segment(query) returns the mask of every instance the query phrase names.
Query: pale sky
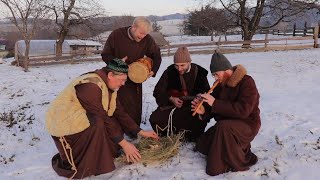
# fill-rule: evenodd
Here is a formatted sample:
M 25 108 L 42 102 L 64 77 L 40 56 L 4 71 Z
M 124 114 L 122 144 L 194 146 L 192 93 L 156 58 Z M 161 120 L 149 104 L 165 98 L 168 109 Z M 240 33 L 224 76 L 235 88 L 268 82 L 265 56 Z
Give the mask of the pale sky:
M 124 15 L 141 16 L 156 15 L 160 16 L 172 14 L 177 13 L 188 13 L 188 10 L 192 10 L 199 7 L 199 3 L 203 2 L 205 0 L 100 0 L 100 2 L 106 10 L 108 16 L 119 16 Z M 0 18 L 4 17 L 8 14 L 4 14 L 2 4 L 0 4 Z
M 107 11 L 107 15 L 111 16 L 124 15 L 140 16 L 155 15 L 159 15 L 159 16 L 172 14 L 177 13 L 187 13 L 188 8 L 189 9 L 193 9 L 198 6 L 199 1 L 193 0 L 102 0 L 100 1 L 106 10 Z

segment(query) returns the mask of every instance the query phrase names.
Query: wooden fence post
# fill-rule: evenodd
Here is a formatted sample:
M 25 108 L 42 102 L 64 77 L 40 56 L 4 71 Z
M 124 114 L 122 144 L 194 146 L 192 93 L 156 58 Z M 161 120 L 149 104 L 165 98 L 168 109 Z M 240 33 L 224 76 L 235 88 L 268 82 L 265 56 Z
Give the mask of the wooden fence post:
M 285 41 L 285 50 L 287 50 L 288 40 L 288 38 L 286 38 Z
M 318 48 L 318 44 L 319 30 L 319 25 L 316 25 L 314 28 L 314 48 Z
M 268 33 L 266 33 L 265 36 L 265 47 L 264 45 L 265 51 L 267 51 L 267 47 L 268 39 Z
M 306 36 L 307 30 L 307 22 L 305 20 L 304 28 L 303 35 Z
M 217 44 L 217 50 L 221 49 L 220 48 L 221 36 L 220 36 L 218 41 Z

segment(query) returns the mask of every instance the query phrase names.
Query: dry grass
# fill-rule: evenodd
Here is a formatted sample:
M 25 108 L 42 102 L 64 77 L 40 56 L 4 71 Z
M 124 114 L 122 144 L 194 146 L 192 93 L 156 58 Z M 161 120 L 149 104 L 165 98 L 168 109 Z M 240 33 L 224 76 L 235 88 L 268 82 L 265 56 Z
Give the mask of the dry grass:
M 142 138 L 135 144 L 139 152 L 142 157 L 140 161 L 139 162 L 145 164 L 143 165 L 155 163 L 160 164 L 166 161 L 170 158 L 178 154 L 179 149 L 181 146 L 184 133 L 179 133 L 179 134 L 166 137 L 161 137 L 158 142 L 150 138 Z M 124 162 L 125 158 L 121 157 L 118 159 L 122 162 Z

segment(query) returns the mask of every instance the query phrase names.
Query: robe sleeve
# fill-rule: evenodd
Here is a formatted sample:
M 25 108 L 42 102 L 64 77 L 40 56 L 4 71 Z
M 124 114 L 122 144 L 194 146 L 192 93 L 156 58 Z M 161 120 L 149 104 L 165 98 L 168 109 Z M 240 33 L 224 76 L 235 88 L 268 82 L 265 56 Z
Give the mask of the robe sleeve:
M 130 117 L 121 104 L 121 103 L 117 98 L 117 105 L 116 109 L 114 113 L 114 116 L 120 124 L 123 129 L 128 133 L 131 135 L 136 136 L 137 134 L 141 129 L 131 117 Z
M 258 101 L 258 97 L 259 95 L 254 81 L 251 77 L 244 80 L 239 84 L 240 88 L 239 92 L 238 97 L 235 101 L 228 101 L 217 99 L 214 101 L 211 112 L 214 113 L 218 114 L 224 117 L 240 119 L 245 119 L 249 117 Z
M 160 66 L 162 61 L 160 48 L 159 47 L 156 43 L 153 38 L 151 38 L 150 43 L 149 42 L 147 49 L 148 47 L 146 54 L 146 56 L 150 57 L 153 61 L 153 65 L 152 70 L 154 73 L 153 77 L 155 77 L 157 72 L 158 72 Z
M 159 80 L 156 85 L 153 93 L 154 98 L 155 96 L 156 102 L 160 107 L 169 105 L 173 105 L 172 104 L 169 100 L 170 96 L 167 90 L 168 84 L 168 76 L 167 71 L 168 70 L 164 71 L 164 72 Z

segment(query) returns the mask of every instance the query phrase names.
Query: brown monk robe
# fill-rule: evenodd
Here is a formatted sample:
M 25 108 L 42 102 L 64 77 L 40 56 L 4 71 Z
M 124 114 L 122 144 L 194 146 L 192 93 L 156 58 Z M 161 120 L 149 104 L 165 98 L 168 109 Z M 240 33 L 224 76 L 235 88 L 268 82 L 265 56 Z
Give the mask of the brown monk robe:
M 248 170 L 250 166 L 254 165 L 258 160 L 256 155 L 251 152 L 251 142 L 257 134 L 260 127 L 261 126 L 259 104 L 259 94 L 252 76 L 246 75 L 246 70 L 243 66 L 239 65 L 232 67 L 229 61 L 221 54 L 216 53 L 213 56 L 210 67 L 211 71 L 217 80 L 221 82 L 210 95 L 205 94 L 203 95 L 205 108 L 204 120 L 214 117 L 216 124 L 205 132 L 199 139 L 196 145 L 196 149 L 207 156 L 207 162 L 206 173 L 213 176 L 230 171 L 241 171 Z M 191 102 L 195 105 L 197 103 Z
M 157 45 L 152 37 L 148 33 L 150 32 L 151 26 L 146 19 L 142 17 L 137 17 L 134 22 L 132 26 L 120 28 L 113 31 L 108 38 L 105 44 L 102 54 L 102 59 L 106 63 L 114 58 L 122 58 L 127 57 L 125 62 L 129 65 L 132 63 L 145 56 L 150 57 L 153 61 L 153 68 L 152 66 L 153 77 L 155 76 L 160 66 L 162 60 L 161 57 L 160 49 Z M 122 86 L 118 92 L 118 97 L 123 106 L 125 110 L 134 121 L 140 126 L 141 121 L 142 109 L 142 83 L 135 83 L 129 79 L 124 86 Z M 143 35 L 138 33 L 143 32 Z
M 173 111 L 172 118 L 172 123 L 174 134 L 178 133 L 185 130 L 185 137 L 187 141 L 193 141 L 203 133 L 208 122 L 199 119 L 198 116 L 192 116 L 191 106 L 191 102 L 193 99 L 184 100 L 181 107 L 175 105 L 173 100 L 169 99 L 177 96 L 182 99 L 184 98 L 180 96 L 191 96 L 195 97 L 198 93 L 203 93 L 209 90 L 209 84 L 207 78 L 208 71 L 196 64 L 191 63 L 190 55 L 186 47 L 181 47 L 176 51 L 174 58 L 174 64 L 170 65 L 164 72 L 155 87 L 153 94 L 156 100 L 158 107 L 151 115 L 149 120 L 153 129 L 161 135 L 166 136 L 168 130 L 167 128 L 169 116 L 173 108 L 177 108 Z

